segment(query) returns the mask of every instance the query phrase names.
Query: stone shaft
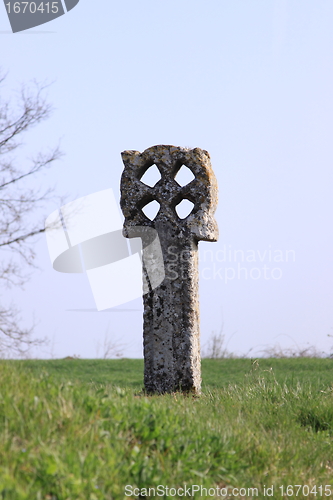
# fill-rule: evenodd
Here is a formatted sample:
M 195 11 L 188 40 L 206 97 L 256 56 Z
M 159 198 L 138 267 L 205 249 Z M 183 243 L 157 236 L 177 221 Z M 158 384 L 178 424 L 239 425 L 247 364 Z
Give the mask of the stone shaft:
M 172 223 L 156 227 L 159 236 L 164 262 L 166 276 L 161 285 L 144 295 L 144 358 L 145 362 L 144 377 L 145 389 L 151 393 L 173 392 L 179 390 L 186 392 L 193 391 L 200 394 L 201 381 L 198 282 L 198 243 L 192 236 L 182 232 L 176 233 Z
M 121 206 L 125 217 L 124 226 L 124 235 L 130 238 L 141 234 L 143 244 L 144 318 L 144 357 L 145 365 L 144 382 L 146 391 L 150 393 L 165 393 L 180 390 L 186 392 L 200 393 L 201 383 L 198 283 L 198 241 L 217 241 L 218 230 L 214 215 L 217 203 L 217 183 L 211 167 L 209 153 L 198 148 L 190 149 L 162 145 L 152 147 L 141 153 L 134 151 L 126 151 L 121 154 L 125 166 L 121 182 Z M 162 265 L 165 275 L 164 280 L 155 287 L 152 270 L 158 275 L 158 262 L 156 247 L 148 244 L 147 228 L 157 233 L 162 255 Z M 161 174 L 161 178 L 154 187 L 147 186 L 140 180 L 145 173 L 154 163 Z M 180 186 L 174 178 L 183 165 L 193 173 L 194 179 L 185 186 Z M 185 198 L 194 204 L 191 213 L 182 220 L 177 214 L 176 207 Z M 141 210 L 154 199 L 161 205 L 158 213 L 152 221 Z

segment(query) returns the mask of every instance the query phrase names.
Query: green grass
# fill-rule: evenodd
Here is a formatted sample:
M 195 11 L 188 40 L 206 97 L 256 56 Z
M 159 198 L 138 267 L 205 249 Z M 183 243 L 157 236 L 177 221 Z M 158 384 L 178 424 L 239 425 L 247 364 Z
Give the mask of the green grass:
M 77 381 L 84 383 L 107 384 L 111 384 L 119 386 L 138 390 L 142 389 L 143 383 L 143 359 L 124 359 L 114 360 L 92 359 L 70 359 L 69 358 L 54 360 L 31 360 L 22 362 L 18 361 L 13 362 L 28 368 L 33 374 L 38 376 L 44 369 L 58 382 Z
M 66 358 L 55 360 L 34 360 L 24 361 L 22 366 L 29 369 L 34 374 L 39 375 L 44 369 L 58 381 L 78 381 L 88 383 L 93 382 L 99 384 L 111 384 L 126 388 L 132 388 L 138 390 L 143 388 L 143 360 L 137 359 L 104 360 L 98 359 L 70 359 Z M 316 358 L 286 358 L 282 359 L 260 359 L 260 367 L 263 371 L 273 369 L 276 379 L 280 383 L 294 384 L 298 382 L 320 384 L 324 387 L 333 383 L 333 360 Z M 243 358 L 241 359 L 202 359 L 202 367 L 203 389 L 222 388 L 230 384 L 243 384 L 252 368 L 253 360 Z M 12 363 L 23 363 L 13 361 Z
M 143 364 L 141 360 L 63 360 L 12 362 L 0 362 L 0 500 L 102 500 L 140 498 L 137 494 L 125 496 L 125 485 L 131 485 L 142 489 L 161 485 L 178 488 L 185 484 L 213 488 L 258 488 L 258 495 L 228 496 L 228 498 L 266 498 L 263 487 L 274 486 L 274 498 L 333 498 L 333 494 L 325 497 L 325 485 L 333 484 L 333 394 L 332 361 L 327 359 L 302 359 L 259 360 L 259 364 L 245 359 L 203 360 L 203 394 L 199 399 L 178 394 L 148 397 L 141 393 Z M 317 487 L 317 495 L 309 494 L 307 489 L 288 497 L 278 488 L 296 484 Z M 193 498 L 224 498 L 220 496 L 211 496 L 203 490 L 204 495 L 195 494 Z M 180 498 L 180 496 L 154 494 L 149 498 Z

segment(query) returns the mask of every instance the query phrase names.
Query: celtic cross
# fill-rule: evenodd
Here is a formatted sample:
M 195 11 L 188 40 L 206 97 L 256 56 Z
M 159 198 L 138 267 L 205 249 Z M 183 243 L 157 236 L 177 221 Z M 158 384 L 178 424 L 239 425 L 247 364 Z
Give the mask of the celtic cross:
M 157 287 L 149 286 L 149 268 L 153 269 L 157 265 L 153 254 L 143 259 L 143 276 L 148 285 L 143 296 L 144 306 L 144 383 L 147 393 L 163 393 L 177 391 L 200 393 L 201 385 L 201 374 L 198 285 L 198 241 L 217 241 L 218 230 L 214 215 L 217 204 L 217 182 L 212 169 L 208 152 L 198 148 L 190 149 L 172 146 L 158 145 L 150 148 L 141 153 L 137 151 L 123 151 L 122 156 L 124 169 L 121 180 L 121 207 L 125 218 L 123 234 L 128 238 L 140 236 L 144 247 L 148 247 L 152 227 L 157 232 L 162 252 L 165 278 Z M 144 183 L 141 178 L 151 166 L 155 164 L 160 174 L 160 179 L 152 188 Z M 183 187 L 178 184 L 175 177 L 183 165 L 192 172 L 194 179 Z M 193 204 L 192 212 L 181 220 L 176 210 L 182 200 L 187 200 Z M 153 220 L 148 219 L 143 210 L 152 201 L 157 201 L 161 207 Z

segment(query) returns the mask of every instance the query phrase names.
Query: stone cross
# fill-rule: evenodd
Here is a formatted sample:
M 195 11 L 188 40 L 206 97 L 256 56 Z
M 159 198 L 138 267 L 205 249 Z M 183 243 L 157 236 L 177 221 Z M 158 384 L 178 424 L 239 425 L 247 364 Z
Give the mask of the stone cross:
M 145 240 L 145 228 L 152 228 L 157 231 L 163 256 L 165 277 L 161 284 L 154 288 L 150 287 L 143 297 L 144 307 L 144 380 L 145 390 L 149 393 L 164 393 L 178 391 L 200 393 L 201 387 L 201 369 L 199 325 L 198 274 L 198 241 L 218 241 L 218 228 L 214 216 L 218 198 L 217 182 L 211 166 L 209 153 L 198 148 L 190 149 L 166 145 L 158 145 L 147 149 L 142 153 L 130 150 L 122 153 L 123 162 L 125 166 L 121 181 L 121 207 L 125 218 L 123 234 L 128 238 L 141 236 L 144 248 L 150 242 Z M 154 187 L 147 186 L 141 180 L 146 171 L 155 164 L 161 177 Z M 193 173 L 194 179 L 182 188 L 175 179 L 183 164 Z M 176 207 L 185 198 L 194 204 L 191 213 L 182 220 L 177 214 Z M 158 213 L 152 221 L 141 210 L 154 199 L 161 205 Z M 150 265 L 146 255 L 143 264 L 143 277 L 150 278 L 146 268 Z M 154 267 L 154 256 L 151 254 L 151 266 Z

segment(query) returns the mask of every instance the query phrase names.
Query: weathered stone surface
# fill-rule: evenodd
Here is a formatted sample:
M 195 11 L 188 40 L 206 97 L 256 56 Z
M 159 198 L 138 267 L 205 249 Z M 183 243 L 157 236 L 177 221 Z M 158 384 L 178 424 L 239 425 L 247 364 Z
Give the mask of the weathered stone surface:
M 190 149 L 172 146 L 159 145 L 149 148 L 142 153 L 135 151 L 123 151 L 122 158 L 125 166 L 121 181 L 121 207 L 125 217 L 124 226 L 124 236 L 129 237 L 139 236 L 138 228 L 142 228 L 140 236 L 145 239 L 144 228 L 153 228 L 158 232 L 164 261 L 165 278 L 161 284 L 144 295 L 144 360 L 145 364 L 144 381 L 146 391 L 150 393 L 161 393 L 179 391 L 200 393 L 201 377 L 198 284 L 198 241 L 217 241 L 218 230 L 214 215 L 218 199 L 217 182 L 212 169 L 208 152 L 198 148 Z M 162 177 L 152 189 L 139 180 L 154 163 L 158 169 Z M 174 179 L 182 165 L 188 167 L 196 178 L 182 188 Z M 175 208 L 183 199 L 187 199 L 194 204 L 192 211 L 185 219 L 179 219 Z M 160 204 L 160 209 L 154 220 L 147 218 L 141 209 L 154 200 Z M 148 279 L 147 270 L 143 264 L 143 276 Z M 143 262 L 148 262 L 147 255 Z M 154 254 L 151 259 L 154 263 Z

